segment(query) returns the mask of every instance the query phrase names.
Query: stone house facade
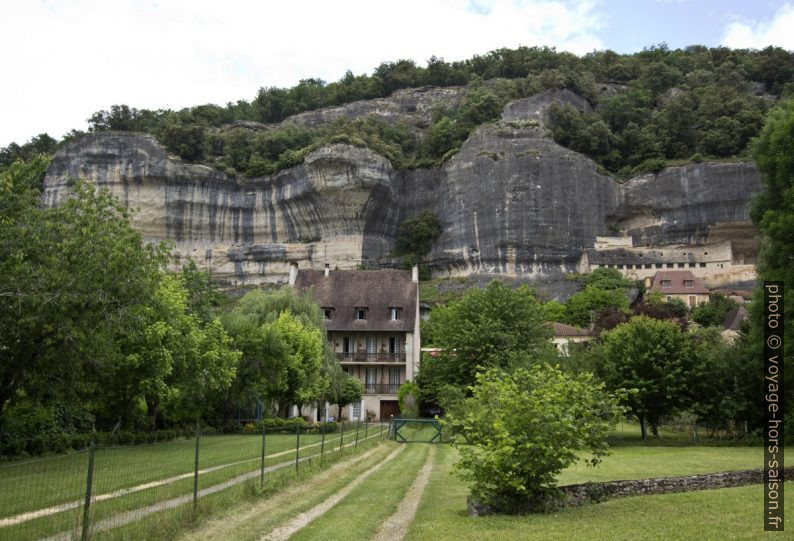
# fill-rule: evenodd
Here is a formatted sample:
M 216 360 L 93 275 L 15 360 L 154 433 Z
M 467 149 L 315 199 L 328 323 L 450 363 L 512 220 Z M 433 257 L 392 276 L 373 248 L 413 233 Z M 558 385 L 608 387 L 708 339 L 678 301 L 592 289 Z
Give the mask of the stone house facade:
M 306 270 L 293 267 L 290 277 L 290 285 L 300 289 L 310 290 L 324 312 L 327 337 L 343 369 L 351 376 L 357 378 L 364 384 L 365 392 L 362 402 L 342 409 L 342 418 L 366 420 L 368 415 L 375 420 L 386 419 L 399 413 L 397 392 L 402 384 L 415 379 L 420 359 L 420 318 L 418 297 L 418 270 L 415 266 L 412 271 L 386 270 Z M 327 411 L 325 415 L 338 416 L 336 410 Z M 312 412 L 313 416 L 323 417 L 323 412 Z

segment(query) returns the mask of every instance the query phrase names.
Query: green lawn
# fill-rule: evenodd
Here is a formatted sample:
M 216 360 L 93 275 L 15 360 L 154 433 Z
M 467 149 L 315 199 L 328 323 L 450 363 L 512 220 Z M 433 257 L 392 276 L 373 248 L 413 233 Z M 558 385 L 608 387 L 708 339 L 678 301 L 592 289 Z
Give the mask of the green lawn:
M 84 499 L 88 452 L 84 451 L 63 456 L 5 464 L 0 469 L 0 538 L 29 538 L 52 534 L 76 528 L 84 511 L 79 503 Z M 99 449 L 96 453 L 92 495 L 99 500 L 92 503 L 91 516 L 96 521 L 124 512 L 155 504 L 164 500 L 192 493 L 195 445 L 195 440 L 179 440 L 160 444 Z M 212 486 L 248 472 L 257 471 L 260 466 L 262 435 L 206 436 L 200 439 L 199 458 L 199 489 Z M 268 434 L 266 467 L 295 459 L 296 436 L 292 434 Z M 305 434 L 300 437 L 300 459 L 319 454 L 321 435 Z M 340 434 L 326 434 L 324 450 L 326 454 L 339 450 Z M 348 430 L 344 436 L 344 444 L 353 442 L 354 434 Z M 42 516 L 25 517 L 20 515 L 43 510 Z M 378 427 L 371 427 L 370 436 L 378 435 Z M 360 439 L 365 436 L 362 429 Z
M 440 446 L 429 485 L 425 492 L 415 520 L 406 538 L 410 540 L 445 539 L 463 540 L 552 539 L 632 539 L 757 539 L 763 537 L 762 510 L 763 494 L 761 485 L 675 494 L 638 496 L 562 510 L 548 515 L 468 517 L 465 505 L 468 489 L 451 471 L 457 452 L 448 446 Z M 643 448 L 614 448 L 613 454 L 599 470 L 576 465 L 564 473 L 561 480 L 566 483 L 623 478 L 669 475 L 757 467 L 762 457 L 761 449 L 745 448 Z M 789 497 L 786 507 L 786 514 L 794 513 L 794 502 Z

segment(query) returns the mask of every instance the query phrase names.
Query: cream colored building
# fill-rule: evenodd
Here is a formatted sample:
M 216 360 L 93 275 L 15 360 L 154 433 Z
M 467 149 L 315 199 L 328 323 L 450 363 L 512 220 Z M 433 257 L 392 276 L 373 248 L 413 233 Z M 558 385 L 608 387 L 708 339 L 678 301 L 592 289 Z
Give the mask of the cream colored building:
M 364 385 L 365 392 L 362 402 L 343 408 L 342 418 L 366 420 L 368 415 L 377 420 L 399 415 L 397 392 L 402 384 L 415 379 L 420 359 L 420 320 L 418 296 L 418 270 L 415 266 L 412 271 L 390 270 L 299 270 L 294 266 L 290 276 L 290 284 L 301 289 L 311 289 L 314 297 L 324 310 L 327 335 L 341 365 L 350 376 L 358 378 Z M 320 417 L 339 416 L 335 408 L 328 409 L 326 404 L 326 413 L 313 410 L 310 415 Z
M 658 271 L 653 278 L 646 278 L 646 290 L 652 293 L 657 292 L 661 293 L 664 299 L 669 301 L 675 298 L 682 300 L 688 307 L 693 308 L 709 301 L 709 290 L 700 279 L 694 276 L 692 272 L 688 271 Z

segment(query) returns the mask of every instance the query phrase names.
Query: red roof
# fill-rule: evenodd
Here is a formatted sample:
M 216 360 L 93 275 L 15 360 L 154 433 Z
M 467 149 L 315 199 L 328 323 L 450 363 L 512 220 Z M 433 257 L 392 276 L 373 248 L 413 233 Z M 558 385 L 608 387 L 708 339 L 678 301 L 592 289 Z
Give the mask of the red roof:
M 664 294 L 709 294 L 709 290 L 700 279 L 694 276 L 691 271 L 658 271 L 654 276 L 652 285 L 649 291 L 654 292 L 658 291 Z M 687 287 L 684 282 L 691 282 L 691 286 Z
M 586 336 L 590 336 L 593 334 L 590 330 L 558 322 L 550 323 L 553 328 L 553 333 L 555 337 L 563 337 Z

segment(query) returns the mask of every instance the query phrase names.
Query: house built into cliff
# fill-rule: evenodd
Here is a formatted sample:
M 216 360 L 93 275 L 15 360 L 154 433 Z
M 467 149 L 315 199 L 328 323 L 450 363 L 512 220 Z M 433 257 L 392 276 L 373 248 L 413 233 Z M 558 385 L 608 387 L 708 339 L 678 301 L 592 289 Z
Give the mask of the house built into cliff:
M 293 266 L 290 275 L 290 285 L 300 289 L 311 290 L 315 299 L 323 308 L 328 339 L 342 367 L 349 375 L 363 381 L 365 392 L 363 400 L 344 409 L 342 417 L 365 420 L 368 414 L 376 419 L 386 419 L 399 413 L 397 393 L 403 383 L 414 380 L 420 357 L 420 320 L 418 296 L 418 270 L 415 266 L 412 271 L 390 270 L 332 270 L 327 267 L 323 270 L 303 270 Z
M 755 267 L 746 261 L 743 255 L 734 253 L 732 242 L 728 240 L 709 244 L 697 245 L 680 244 L 657 246 L 634 246 L 631 236 L 611 237 L 597 236 L 592 248 L 585 250 L 579 265 L 579 272 L 589 272 L 598 268 L 612 268 L 617 270 L 627 278 L 634 280 L 643 280 L 654 277 L 659 271 L 686 270 L 699 278 L 717 282 L 751 280 L 755 278 Z

